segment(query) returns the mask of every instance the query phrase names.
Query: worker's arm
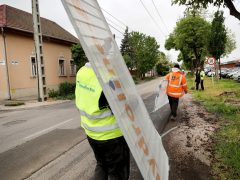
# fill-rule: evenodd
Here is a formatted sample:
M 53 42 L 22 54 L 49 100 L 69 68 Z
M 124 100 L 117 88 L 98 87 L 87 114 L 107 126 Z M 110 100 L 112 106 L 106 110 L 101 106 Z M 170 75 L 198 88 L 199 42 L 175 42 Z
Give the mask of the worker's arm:
M 168 74 L 164 77 L 164 80 L 167 80 L 168 82 L 170 75 L 170 73 Z
M 109 103 L 108 102 L 103 92 L 103 90 L 99 99 L 99 108 L 100 110 L 105 108 L 109 108 L 110 109 Z
M 188 89 L 187 82 L 185 76 L 184 77 L 183 75 L 181 84 L 185 93 L 188 93 Z

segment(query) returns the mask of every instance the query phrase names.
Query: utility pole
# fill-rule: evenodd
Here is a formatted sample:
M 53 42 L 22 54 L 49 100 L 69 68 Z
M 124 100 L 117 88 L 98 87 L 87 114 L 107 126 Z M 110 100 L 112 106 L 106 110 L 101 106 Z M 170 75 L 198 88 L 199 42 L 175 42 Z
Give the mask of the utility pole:
M 45 100 L 47 100 L 47 96 L 46 81 L 44 64 L 43 57 L 43 51 L 41 27 L 40 16 L 39 9 L 39 5 L 38 0 L 32 0 L 32 6 L 33 24 L 34 34 L 35 48 L 37 69 L 38 87 L 38 101 L 41 102 Z
M 6 46 L 6 35 L 4 31 L 4 29 L 2 26 L 1 29 L 3 40 L 3 53 L 4 57 L 5 69 L 6 76 L 7 88 L 7 99 L 10 100 L 11 100 L 11 96 L 10 85 L 10 81 L 8 67 L 7 53 Z

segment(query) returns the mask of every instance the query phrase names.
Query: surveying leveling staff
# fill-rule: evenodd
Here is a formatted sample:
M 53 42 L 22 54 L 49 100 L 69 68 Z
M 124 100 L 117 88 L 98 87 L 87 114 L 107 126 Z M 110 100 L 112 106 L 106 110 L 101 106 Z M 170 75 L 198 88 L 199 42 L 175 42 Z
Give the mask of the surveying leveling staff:
M 110 179 L 119 180 L 127 180 L 129 177 L 130 160 L 130 156 L 129 149 L 118 125 L 115 117 L 112 112 L 104 95 L 102 89 L 94 72 L 90 64 L 91 63 L 87 63 L 77 72 L 75 93 L 76 99 L 76 105 L 80 111 L 81 119 L 81 125 L 85 132 L 90 145 L 92 147 L 97 163 L 94 175 L 91 179 L 102 180 L 106 180 Z
M 184 94 L 188 92 L 187 82 L 185 77 L 180 71 L 180 66 L 177 64 L 175 64 L 174 67 L 170 73 L 166 75 L 165 80 L 169 81 L 168 82 L 167 89 L 167 93 L 171 110 L 171 120 L 176 120 L 179 98 L 183 96 Z

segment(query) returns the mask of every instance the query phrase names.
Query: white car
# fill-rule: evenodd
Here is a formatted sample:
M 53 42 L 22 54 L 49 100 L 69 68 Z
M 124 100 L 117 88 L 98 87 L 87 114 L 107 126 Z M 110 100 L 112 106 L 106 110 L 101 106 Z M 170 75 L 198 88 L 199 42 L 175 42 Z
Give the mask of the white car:
M 208 72 L 207 76 L 211 77 L 209 76 L 215 76 L 215 72 L 213 71 L 209 71 L 211 72 Z
M 240 71 L 236 72 L 238 73 L 233 74 L 232 78 L 235 80 L 239 80 L 238 79 L 240 75 Z
M 233 79 L 239 72 L 240 71 L 235 71 L 231 74 L 230 78 L 232 78 Z

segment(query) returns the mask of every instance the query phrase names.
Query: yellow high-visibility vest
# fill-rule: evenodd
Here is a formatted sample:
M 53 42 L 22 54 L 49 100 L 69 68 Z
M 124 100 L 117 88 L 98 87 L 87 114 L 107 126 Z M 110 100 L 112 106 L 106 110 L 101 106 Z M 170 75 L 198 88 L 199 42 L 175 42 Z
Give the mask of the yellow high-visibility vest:
M 204 80 L 205 74 L 204 70 L 203 72 L 202 70 L 200 73 L 201 80 Z
M 114 115 L 112 114 L 111 110 L 107 107 L 103 109 L 99 110 L 99 99 L 102 93 L 102 89 L 95 74 L 93 70 L 90 66 L 85 65 L 78 71 L 76 79 L 76 87 L 75 91 L 76 105 L 80 111 L 81 121 L 81 125 L 84 129 L 86 134 L 91 138 L 97 140 L 106 140 L 116 138 L 122 136 L 122 133 L 118 125 Z

